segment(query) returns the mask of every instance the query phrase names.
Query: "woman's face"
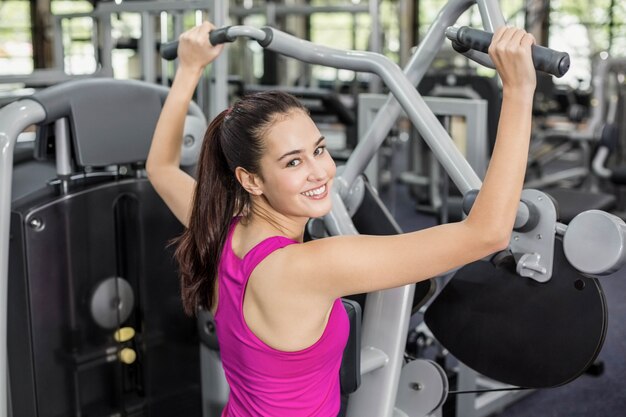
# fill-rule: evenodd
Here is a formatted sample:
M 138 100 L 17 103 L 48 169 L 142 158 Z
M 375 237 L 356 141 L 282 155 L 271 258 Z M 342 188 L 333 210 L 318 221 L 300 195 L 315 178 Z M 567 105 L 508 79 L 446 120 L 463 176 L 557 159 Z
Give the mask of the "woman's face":
M 286 216 L 313 218 L 326 215 L 331 210 L 331 188 L 336 169 L 335 163 L 326 148 L 325 140 L 310 117 L 305 112 L 296 109 L 288 114 L 277 116 L 274 122 L 264 133 L 265 151 L 261 161 L 261 185 L 263 194 L 273 209 Z

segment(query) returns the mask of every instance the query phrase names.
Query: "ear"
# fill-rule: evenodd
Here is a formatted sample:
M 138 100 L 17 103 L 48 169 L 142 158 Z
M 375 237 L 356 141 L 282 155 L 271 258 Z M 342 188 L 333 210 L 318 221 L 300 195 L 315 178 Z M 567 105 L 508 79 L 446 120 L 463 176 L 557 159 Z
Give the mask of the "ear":
M 247 171 L 241 167 L 237 167 L 235 170 L 235 175 L 237 179 L 244 189 L 250 194 L 258 196 L 262 194 L 262 190 L 260 177 Z

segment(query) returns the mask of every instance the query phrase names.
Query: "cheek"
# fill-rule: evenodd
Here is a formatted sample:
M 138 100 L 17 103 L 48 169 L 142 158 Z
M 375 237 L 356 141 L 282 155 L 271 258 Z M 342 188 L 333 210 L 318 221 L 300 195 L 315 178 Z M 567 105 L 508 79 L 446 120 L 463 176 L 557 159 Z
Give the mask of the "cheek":
M 334 177 L 336 173 L 336 165 L 333 159 L 327 151 L 324 160 L 323 158 L 324 169 L 330 179 L 334 178 Z
M 330 155 L 328 155 L 328 167 L 327 171 L 328 175 L 332 178 L 335 176 L 336 172 L 336 165 L 334 161 Z
M 271 183 L 268 183 L 268 191 L 279 198 L 288 195 L 299 193 L 302 191 L 306 183 L 306 177 L 303 172 L 296 170 L 284 170 L 272 178 Z

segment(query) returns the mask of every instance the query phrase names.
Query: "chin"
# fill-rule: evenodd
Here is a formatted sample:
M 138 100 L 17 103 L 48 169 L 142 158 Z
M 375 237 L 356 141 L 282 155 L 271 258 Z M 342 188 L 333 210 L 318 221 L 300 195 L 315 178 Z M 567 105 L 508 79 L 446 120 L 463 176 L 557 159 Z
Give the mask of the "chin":
M 325 216 L 330 213 L 330 212 L 332 208 L 332 204 L 329 202 L 330 203 L 324 205 L 324 207 L 320 207 L 315 209 L 316 210 L 310 210 L 307 216 L 307 217 L 312 218 L 319 218 Z

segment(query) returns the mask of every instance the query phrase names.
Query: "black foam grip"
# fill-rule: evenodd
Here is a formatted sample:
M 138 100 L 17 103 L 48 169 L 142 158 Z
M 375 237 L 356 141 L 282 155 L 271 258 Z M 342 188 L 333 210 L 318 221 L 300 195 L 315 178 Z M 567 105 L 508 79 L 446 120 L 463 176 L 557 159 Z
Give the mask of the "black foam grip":
M 230 37 L 227 32 L 230 26 L 225 27 L 214 30 L 209 33 L 209 40 L 212 45 L 216 45 L 231 42 L 232 42 L 236 39 L 234 37 Z
M 172 42 L 161 44 L 160 49 L 160 53 L 163 59 L 170 61 L 176 59 L 177 57 L 177 50 L 179 42 L 177 41 L 172 41 Z
M 227 32 L 230 26 L 225 27 L 221 28 L 209 32 L 209 40 L 212 45 L 216 45 L 229 42 L 233 42 L 235 39 L 234 37 L 230 37 Z M 177 58 L 177 50 L 179 41 L 172 41 L 172 42 L 161 44 L 160 48 L 160 52 L 163 59 L 168 60 L 173 60 Z
M 561 77 L 569 70 L 570 62 L 569 54 L 557 51 L 538 45 L 532 45 L 531 50 L 534 65 L 537 70 Z M 487 53 L 493 37 L 492 33 L 464 26 L 458 29 L 457 36 L 457 43 L 465 47 Z

